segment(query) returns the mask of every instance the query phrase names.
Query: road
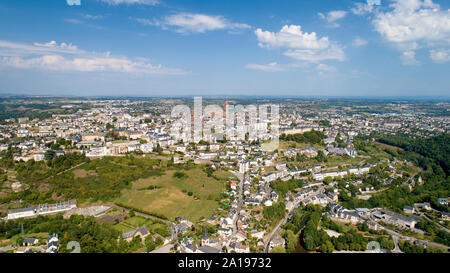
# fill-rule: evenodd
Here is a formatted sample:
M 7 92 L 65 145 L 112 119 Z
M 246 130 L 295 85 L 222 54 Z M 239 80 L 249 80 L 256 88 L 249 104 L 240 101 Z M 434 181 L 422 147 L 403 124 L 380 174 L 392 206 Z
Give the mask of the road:
M 265 253 L 269 253 L 269 244 L 278 233 L 280 230 L 281 226 L 283 226 L 292 215 L 292 212 L 289 212 L 276 226 L 268 235 L 266 238 L 265 243 L 264 249 Z
M 172 253 L 170 252 L 171 250 L 174 246 L 173 244 L 168 244 L 166 245 L 165 245 L 161 247 L 150 252 L 151 253 Z
M 425 245 L 434 247 L 439 248 L 444 248 L 448 250 L 450 250 L 450 247 L 445 245 L 425 240 L 421 240 L 414 237 L 406 236 L 401 234 L 397 232 L 387 228 L 378 223 L 381 229 L 383 229 L 384 230 L 394 238 L 394 244 L 396 239 L 398 242 L 398 239 L 407 240 L 411 242 L 416 242 L 416 241 Z
M 237 216 L 233 224 L 233 235 L 237 235 L 236 234 L 238 231 L 238 220 L 240 217 L 240 212 L 242 207 L 243 201 L 243 185 L 245 177 L 245 175 L 237 172 L 231 171 L 232 173 L 238 177 L 239 181 L 238 188 L 239 188 L 238 195 Z
M 394 236 L 393 234 L 392 238 L 394 242 L 395 247 L 394 248 L 392 251 L 392 253 L 402 253 L 402 252 L 398 245 L 398 236 Z
M 447 232 L 448 233 L 450 233 L 450 230 L 436 222 L 431 219 L 423 213 L 421 212 L 416 208 L 416 211 L 418 211 L 419 215 L 426 219 L 427 220 L 433 223 L 440 229 Z

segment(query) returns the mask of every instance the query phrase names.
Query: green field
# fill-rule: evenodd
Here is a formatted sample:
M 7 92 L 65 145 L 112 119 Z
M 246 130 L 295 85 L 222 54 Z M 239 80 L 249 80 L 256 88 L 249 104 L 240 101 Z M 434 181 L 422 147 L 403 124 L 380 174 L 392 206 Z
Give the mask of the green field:
M 278 150 L 283 150 L 289 148 L 303 148 L 308 146 L 312 146 L 318 149 L 322 149 L 326 147 L 323 145 L 318 144 L 302 143 L 294 142 L 296 141 L 279 140 Z M 271 141 L 266 141 L 263 143 L 268 143 Z
M 227 175 L 222 170 L 213 174 L 220 180 L 208 176 L 202 169 L 202 166 L 196 166 L 189 170 L 182 170 L 188 177 L 181 179 L 173 177 L 175 170 L 170 170 L 160 177 L 151 177 L 133 182 L 131 189 L 123 189 L 120 197 L 116 199 L 116 202 L 147 211 L 163 215 L 172 220 L 176 217 L 183 216 L 192 221 L 198 221 L 203 218 L 210 217 L 219 206 L 218 200 L 225 189 L 226 178 L 231 177 L 231 174 Z M 155 189 L 144 190 L 151 185 L 159 187 Z M 192 192 L 192 197 L 187 193 Z M 196 201 L 195 197 L 199 198 Z
M 114 228 L 115 229 L 121 232 L 128 232 L 134 230 L 139 227 L 144 226 L 145 226 L 153 233 L 151 234 L 157 233 L 158 229 L 166 229 L 167 231 L 167 225 L 163 223 L 149 219 L 144 218 L 139 216 L 136 216 L 129 218 L 113 226 Z

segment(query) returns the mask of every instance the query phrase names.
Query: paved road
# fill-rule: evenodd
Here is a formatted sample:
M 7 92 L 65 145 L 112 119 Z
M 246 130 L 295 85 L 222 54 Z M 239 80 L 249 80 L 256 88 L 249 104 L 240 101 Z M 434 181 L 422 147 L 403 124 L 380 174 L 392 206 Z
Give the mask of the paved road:
M 6 246 L 1 248 L 0 247 L 0 252 L 5 252 L 16 249 L 16 247 L 10 246 Z
M 283 226 L 292 215 L 292 212 L 289 212 L 276 226 L 268 235 L 266 238 L 264 249 L 265 253 L 269 253 L 269 244 L 278 233 L 280 230 L 281 226 Z
M 175 246 L 172 244 L 168 244 L 166 245 L 165 245 L 161 247 L 150 252 L 151 253 L 170 253 L 171 249 Z
M 242 207 L 243 201 L 243 195 L 242 197 L 243 191 L 243 184 L 245 177 L 245 175 L 237 172 L 232 171 L 233 174 L 237 176 L 239 180 L 239 184 L 238 186 L 239 188 L 238 197 L 237 216 L 233 224 L 233 235 L 237 235 L 236 234 L 238 231 L 238 227 L 237 223 L 239 218 L 240 218 L 240 212 Z
M 445 245 L 425 240 L 421 240 L 414 237 L 406 236 L 401 234 L 397 232 L 387 228 L 383 226 L 378 223 L 381 229 L 386 230 L 386 232 L 394 237 L 397 237 L 398 239 L 407 240 L 411 242 L 417 242 L 430 246 L 438 248 L 444 248 L 448 250 L 450 250 L 450 247 Z
M 431 219 L 423 213 L 421 212 L 419 212 L 420 217 L 421 216 L 427 220 L 433 223 L 440 229 L 447 232 L 448 233 L 450 233 L 450 230 L 436 222 Z
M 398 245 L 398 236 L 392 236 L 392 238 L 394 242 L 395 247 L 394 248 L 392 251 L 394 253 L 402 253 L 402 252 Z

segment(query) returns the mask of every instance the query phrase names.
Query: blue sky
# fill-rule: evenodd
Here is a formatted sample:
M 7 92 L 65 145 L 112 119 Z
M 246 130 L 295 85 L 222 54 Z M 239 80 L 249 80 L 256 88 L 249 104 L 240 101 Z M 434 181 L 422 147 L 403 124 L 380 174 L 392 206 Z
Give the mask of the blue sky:
M 81 5 L 68 5 L 66 0 L 1 0 L 0 5 L 0 93 L 66 95 L 142 95 L 146 96 L 213 95 L 366 96 L 449 96 L 450 89 L 450 0 L 381 0 L 381 5 L 368 5 L 365 0 L 256 0 L 252 1 L 228 0 L 81 0 Z

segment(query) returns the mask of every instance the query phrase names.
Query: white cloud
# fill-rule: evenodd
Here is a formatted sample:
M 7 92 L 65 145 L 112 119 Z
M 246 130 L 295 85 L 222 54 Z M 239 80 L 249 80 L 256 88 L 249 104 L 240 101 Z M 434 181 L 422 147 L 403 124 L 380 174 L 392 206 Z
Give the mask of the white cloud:
M 101 53 L 86 52 L 71 44 L 63 43 L 59 44 L 54 41 L 47 43 L 35 43 L 32 45 L 17 43 L 6 41 L 0 41 L 0 66 L 22 69 L 38 69 L 54 71 L 69 71 L 92 72 L 115 72 L 145 74 L 182 74 L 187 73 L 180 69 L 167 68 L 160 65 L 153 65 L 147 60 L 138 58 L 133 60 L 123 56 L 112 56 L 109 52 Z
M 298 60 L 310 62 L 320 62 L 324 60 L 338 60 L 342 61 L 346 58 L 344 52 L 341 46 L 336 43 L 329 41 L 328 37 L 319 38 L 315 32 L 308 33 L 302 31 L 300 25 L 286 25 L 278 32 L 263 31 L 261 28 L 256 29 L 255 33 L 259 42 L 259 46 L 263 48 L 278 48 L 285 49 L 284 55 Z
M 415 63 L 412 59 L 412 55 L 411 51 L 423 48 L 448 48 L 450 45 L 450 10 L 441 10 L 440 6 L 431 0 L 395 0 L 390 6 L 390 10 L 386 12 L 377 12 L 373 21 L 376 30 L 388 41 L 397 46 L 401 50 L 405 52 L 401 60 L 407 60 L 406 63 Z
M 365 15 L 369 13 L 373 12 L 374 8 L 374 6 L 366 3 L 356 2 L 354 7 L 352 8 L 351 9 L 352 13 L 356 15 Z
M 159 26 L 164 29 L 169 29 L 173 28 L 176 32 L 183 33 L 203 33 L 207 31 L 219 30 L 228 29 L 232 30 L 237 29 L 247 29 L 251 28 L 248 24 L 236 23 L 231 22 L 222 16 L 215 16 L 202 14 L 186 13 L 179 13 L 164 17 L 162 20 L 153 19 L 153 20 L 142 18 L 138 18 L 135 20 L 144 25 L 150 25 Z
M 420 63 L 416 60 L 415 55 L 417 54 L 413 51 L 406 51 L 402 54 L 401 58 L 403 65 L 419 65 Z
M 66 22 L 76 24 L 83 24 L 84 22 L 80 20 L 73 18 L 68 18 L 63 20 Z
M 394 9 L 385 13 L 379 12 L 376 16 L 373 22 L 377 31 L 389 41 L 396 43 L 409 43 L 417 41 L 421 41 L 430 43 L 441 42 L 450 43 L 450 10 L 441 10 L 439 5 L 434 3 L 430 0 L 396 0 L 389 6 Z
M 35 43 L 32 45 L 17 43 L 8 41 L 0 40 L 0 56 L 5 57 L 23 56 L 32 55 L 58 54 L 82 54 L 85 52 L 77 48 L 77 46 L 70 44 L 63 43 L 59 44 L 54 41 L 49 42 L 44 44 L 39 43 Z
M 355 47 L 360 47 L 368 44 L 369 43 L 365 40 L 359 37 L 356 37 L 352 42 L 352 46 Z
M 260 65 L 262 64 L 247 64 L 245 67 L 248 69 L 256 70 L 260 70 L 268 72 L 277 72 L 286 70 L 286 67 L 281 65 L 276 62 L 271 62 L 273 63 L 266 64 Z
M 324 50 L 299 49 L 295 49 L 286 51 L 284 55 L 298 60 L 310 62 L 314 62 L 314 63 L 323 61 L 328 60 L 332 60 L 345 61 L 345 54 L 341 46 L 333 43 L 330 47 Z
M 260 28 L 256 29 L 255 33 L 259 42 L 259 47 L 286 48 L 313 49 L 327 49 L 330 43 L 327 37 L 318 38 L 315 32 L 310 33 L 302 32 L 300 25 L 286 25 L 277 33 L 268 31 L 264 31 Z
M 320 71 L 328 72 L 332 72 L 336 71 L 336 68 L 333 66 L 328 65 L 324 64 L 320 64 L 316 66 L 316 69 Z
M 95 20 L 101 19 L 104 17 L 101 15 L 95 15 L 87 14 L 83 14 L 82 17 L 86 18 L 84 19 Z
M 443 63 L 450 62 L 450 50 L 446 49 L 448 50 L 431 50 L 430 53 L 430 57 L 432 60 L 433 61 L 437 63 Z
M 346 16 L 347 12 L 345 11 L 339 10 L 335 10 L 337 11 L 331 11 L 326 14 L 320 13 L 318 13 L 318 16 L 322 19 L 329 23 L 329 25 L 327 26 L 335 28 L 340 26 L 336 21 L 343 19 Z
M 159 4 L 159 1 L 157 0 L 96 0 L 99 1 L 104 2 L 110 4 L 110 5 L 129 4 L 133 4 L 150 5 L 155 5 Z

